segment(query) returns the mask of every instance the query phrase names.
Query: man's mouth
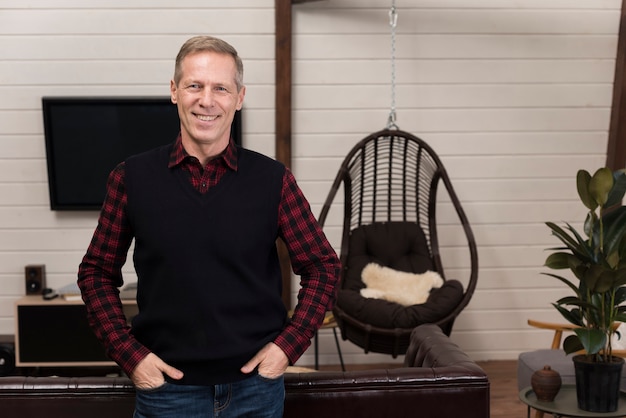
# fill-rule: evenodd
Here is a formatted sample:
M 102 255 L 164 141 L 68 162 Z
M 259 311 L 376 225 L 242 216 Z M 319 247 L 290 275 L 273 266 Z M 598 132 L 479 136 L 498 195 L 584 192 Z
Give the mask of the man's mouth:
M 212 121 L 218 118 L 218 116 L 216 115 L 210 116 L 212 115 L 206 115 L 194 114 L 195 117 L 200 120 L 203 121 L 207 122 Z

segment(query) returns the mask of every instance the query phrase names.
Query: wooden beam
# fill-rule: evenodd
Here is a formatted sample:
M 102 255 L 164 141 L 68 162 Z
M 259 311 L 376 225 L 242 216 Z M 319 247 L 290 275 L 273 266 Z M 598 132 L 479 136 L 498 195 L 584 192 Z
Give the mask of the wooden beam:
M 281 162 L 290 167 L 291 163 L 291 110 L 292 104 L 291 100 L 292 68 L 292 25 L 291 0 L 276 0 L 276 33 L 275 37 L 276 47 L 276 68 L 275 72 L 276 98 L 276 111 L 275 115 L 276 129 L 276 141 L 275 145 L 276 159 Z
M 291 100 L 292 70 L 292 5 L 291 0 L 275 0 L 275 130 L 275 149 L 276 159 L 289 167 L 291 166 L 291 112 L 292 104 Z M 290 310 L 291 304 L 291 266 L 288 252 L 284 243 L 279 240 L 277 246 L 281 266 L 283 289 L 282 296 L 285 306 Z
M 626 167 L 626 80 L 624 76 L 624 71 L 626 71 L 626 0 L 622 0 L 620 24 L 619 30 L 615 70 L 614 79 L 613 98 L 609 131 L 606 166 L 614 170 Z

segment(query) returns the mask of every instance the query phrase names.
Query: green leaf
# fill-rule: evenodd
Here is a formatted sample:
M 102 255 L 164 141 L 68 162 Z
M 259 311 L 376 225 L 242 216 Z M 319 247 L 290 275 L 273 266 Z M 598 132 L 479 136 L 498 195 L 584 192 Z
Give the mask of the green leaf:
M 613 174 L 610 168 L 605 167 L 597 170 L 594 174 L 589 182 L 588 187 L 589 194 L 594 201 L 600 206 L 604 206 L 608 200 L 608 196 L 614 184 Z
M 603 271 L 600 266 L 593 264 L 585 271 L 582 279 L 589 290 L 596 292 L 599 291 L 595 288 L 597 287 L 598 280 Z
M 588 307 L 590 306 L 586 301 L 581 298 L 573 296 L 567 296 L 562 298 L 561 298 L 556 302 L 559 306 L 566 305 L 573 306 Z
M 620 264 L 624 264 L 619 266 L 621 269 L 622 267 L 626 268 L 626 233 L 622 238 L 619 247 L 618 251 L 620 259 Z
M 587 354 L 595 354 L 601 351 L 605 347 L 607 340 L 607 336 L 602 330 L 598 329 L 580 328 L 576 328 L 574 331 L 578 337 Z
M 621 304 L 626 301 L 626 288 L 624 287 L 620 287 L 622 286 L 620 283 L 619 287 L 620 286 L 619 288 L 616 289 L 614 297 L 614 302 L 616 306 Z
M 613 271 L 606 269 L 599 265 L 592 265 L 587 271 L 585 275 L 585 282 L 589 288 L 594 292 L 601 293 L 605 293 L 613 288 L 614 276 Z
M 575 294 L 579 296 L 579 291 L 578 287 L 573 284 L 572 282 L 565 278 L 554 274 L 548 273 L 540 273 L 557 279 L 558 279 L 572 289 L 575 293 Z
M 594 211 L 589 211 L 584 222 L 583 229 L 584 233 L 588 236 L 592 236 L 597 230 L 598 221 L 598 217 Z
M 574 254 L 580 257 L 585 257 L 593 259 L 593 255 L 586 246 L 585 242 L 571 225 L 567 224 L 568 228 L 574 236 L 573 238 L 562 228 L 552 222 L 546 222 L 546 225 L 552 230 L 552 234 L 561 240 Z
M 605 229 L 604 240 L 604 251 L 606 255 L 610 255 L 615 252 L 619 251 L 622 240 L 626 234 L 626 206 L 622 206 L 617 209 L 610 212 L 603 216 L 603 221 Z
M 614 287 L 619 287 L 616 292 L 616 296 L 621 290 L 626 290 L 626 289 L 622 287 L 622 286 L 626 285 L 626 268 L 623 267 L 615 271 Z
M 579 245 L 564 229 L 552 222 L 546 222 L 546 225 L 552 230 L 552 234 L 558 238 L 570 249 L 575 248 Z
M 568 354 L 574 353 L 584 349 L 584 348 L 580 340 L 577 335 L 568 335 L 563 342 L 563 348 L 567 355 Z
M 583 284 L 585 283 L 584 278 L 587 272 L 588 268 L 587 264 L 580 263 L 576 265 L 570 265 L 570 269 L 574 274 Z
M 563 307 L 553 303 L 552 304 L 563 317 L 563 318 L 574 325 L 579 326 L 584 326 L 580 310 L 576 309 L 571 310 L 571 311 Z
M 617 251 L 614 251 L 606 256 L 605 259 L 606 262 L 610 268 L 617 268 L 619 264 L 620 260 L 620 259 L 619 255 Z
M 591 175 L 585 170 L 579 170 L 577 174 L 577 190 L 580 198 L 582 202 L 586 207 L 592 211 L 594 211 L 598 206 L 594 199 L 591 196 L 589 192 L 589 184 L 591 179 Z
M 614 321 L 617 322 L 621 322 L 626 323 L 626 313 L 622 312 L 620 312 L 614 317 Z M 625 308 L 626 310 L 626 307 L 624 307 Z
M 576 248 L 572 250 L 574 254 L 583 259 L 595 262 L 595 254 L 592 248 L 590 248 L 586 241 L 570 224 L 566 224 L 568 228 L 572 233 L 576 239 L 577 244 Z
M 566 269 L 570 268 L 569 259 L 570 257 L 574 257 L 570 253 L 560 252 L 556 252 L 549 255 L 546 260 L 544 265 L 551 269 Z
M 626 192 L 626 172 L 623 170 L 616 170 L 613 174 L 614 181 L 614 185 L 609 194 L 608 199 L 605 205 L 607 207 L 611 207 L 621 203 Z

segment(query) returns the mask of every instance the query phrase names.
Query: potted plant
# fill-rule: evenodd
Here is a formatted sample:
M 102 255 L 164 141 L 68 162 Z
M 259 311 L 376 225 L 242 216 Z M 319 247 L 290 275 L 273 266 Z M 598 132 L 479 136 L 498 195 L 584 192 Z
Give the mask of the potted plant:
M 564 340 L 563 349 L 569 354 L 584 350 L 584 354 L 574 356 L 577 396 L 580 409 L 597 412 L 611 412 L 617 409 L 623 358 L 613 356 L 611 343 L 618 324 L 626 321 L 626 307 L 620 305 L 626 301 L 626 247 L 626 206 L 621 205 L 626 189 L 626 170 L 612 171 L 608 168 L 601 168 L 591 176 L 589 172 L 580 169 L 577 174 L 577 188 L 580 199 L 588 211 L 584 224 L 584 232 L 580 233 L 568 223 L 564 229 L 552 222 L 545 223 L 564 246 L 550 249 L 554 251 L 547 258 L 545 264 L 550 269 L 568 269 L 574 275 L 571 280 L 560 275 L 544 273 L 563 282 L 573 291 L 573 295 L 564 297 L 553 304 L 566 320 L 577 326 L 574 333 Z M 597 377 L 588 374 L 598 368 L 602 369 Z M 613 389 L 607 390 L 607 383 L 614 385 Z

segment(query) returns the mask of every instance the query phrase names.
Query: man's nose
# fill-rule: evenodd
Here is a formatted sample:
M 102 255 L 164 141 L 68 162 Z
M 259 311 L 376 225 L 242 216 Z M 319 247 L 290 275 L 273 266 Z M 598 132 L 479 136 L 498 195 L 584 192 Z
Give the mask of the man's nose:
M 200 100 L 200 104 L 204 107 L 211 107 L 213 103 L 214 98 L 213 96 L 213 92 L 209 89 L 204 89 L 201 94 Z

